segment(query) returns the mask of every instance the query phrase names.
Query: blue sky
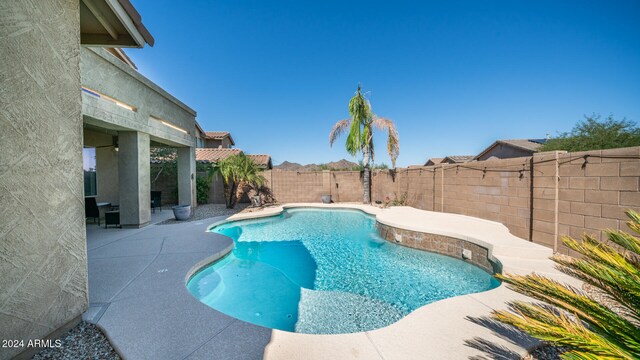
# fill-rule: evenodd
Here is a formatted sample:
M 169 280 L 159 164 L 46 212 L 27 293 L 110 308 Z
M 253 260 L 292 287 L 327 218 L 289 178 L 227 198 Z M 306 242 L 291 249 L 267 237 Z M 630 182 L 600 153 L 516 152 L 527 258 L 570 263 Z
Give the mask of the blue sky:
M 450 1 L 433 3 L 420 1 L 251 1 L 235 0 L 213 1 L 133 0 L 144 22 L 156 39 L 156 46 L 127 51 L 142 73 L 196 110 L 204 130 L 230 130 L 239 148 L 249 153 L 269 153 L 276 164 L 286 160 L 304 163 L 351 159 L 341 142 L 329 149 L 327 136 L 335 121 L 348 117 L 348 102 L 359 83 L 367 90 L 375 114 L 395 120 L 402 142 L 398 166 L 423 163 L 427 158 L 478 153 L 498 138 L 539 138 L 569 129 L 586 114 L 597 113 L 640 121 L 640 1 Z M 377 162 L 390 163 L 384 149 L 384 135 L 376 137 Z

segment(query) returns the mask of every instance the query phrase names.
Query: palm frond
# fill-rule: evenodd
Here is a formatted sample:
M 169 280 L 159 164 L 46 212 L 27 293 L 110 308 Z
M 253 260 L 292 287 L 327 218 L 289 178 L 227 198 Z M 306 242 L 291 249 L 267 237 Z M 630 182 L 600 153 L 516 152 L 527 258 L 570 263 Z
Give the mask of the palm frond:
M 337 122 L 333 127 L 329 135 L 329 140 L 330 146 L 332 146 L 339 136 L 343 134 L 346 130 L 350 128 L 351 123 L 351 119 L 345 119 Z
M 219 173 L 224 181 L 225 191 L 229 197 L 227 203 L 229 207 L 233 207 L 238 199 L 246 189 L 256 189 L 266 184 L 266 179 L 262 174 L 262 169 L 250 158 L 243 153 L 239 153 L 222 160 L 210 171 L 210 176 L 215 173 Z
M 359 85 L 355 94 L 350 100 L 348 108 L 351 119 L 342 120 L 336 123 L 329 134 L 330 147 L 340 135 L 349 130 L 345 143 L 345 147 L 348 153 L 355 157 L 358 153 L 363 156 L 362 161 L 365 169 L 369 169 L 371 163 L 375 162 L 375 151 L 373 137 L 374 128 L 388 130 L 388 137 L 387 148 L 394 168 L 399 152 L 399 147 L 398 134 L 391 120 L 376 117 L 372 112 L 370 102 L 362 92 Z M 370 203 L 370 189 L 365 187 L 364 192 L 364 203 Z M 367 180 L 370 180 L 370 173 L 367 173 Z
M 571 316 L 564 312 L 557 312 L 547 306 L 516 301 L 510 304 L 513 312 L 502 310 L 493 312 L 493 317 L 500 321 L 517 327 L 535 337 L 542 340 L 552 342 L 571 348 L 574 356 L 594 356 L 599 359 L 629 359 L 633 356 L 628 350 L 591 331 L 575 316 Z
M 392 164 L 392 168 L 396 168 L 396 160 L 399 155 L 400 150 L 399 141 L 399 136 L 394 124 L 392 120 L 375 116 L 374 115 L 373 126 L 381 130 L 386 131 L 388 135 L 387 144 L 387 150 L 391 160 Z
M 492 315 L 498 320 L 516 326 L 537 338 L 568 347 L 569 351 L 561 356 L 565 359 L 640 359 L 640 268 L 638 259 L 640 247 L 640 238 L 621 231 L 605 230 L 611 245 L 586 234 L 580 241 L 564 236 L 563 243 L 568 247 L 584 256 L 577 258 L 555 255 L 552 259 L 560 270 L 598 288 L 604 293 L 606 298 L 616 304 L 616 311 L 600 303 L 587 293 L 556 281 L 537 275 L 497 275 L 514 290 L 542 301 L 551 306 L 522 303 L 512 303 L 513 312 L 497 311 Z M 629 227 L 638 233 L 640 229 L 640 216 L 631 210 L 626 213 L 630 217 Z

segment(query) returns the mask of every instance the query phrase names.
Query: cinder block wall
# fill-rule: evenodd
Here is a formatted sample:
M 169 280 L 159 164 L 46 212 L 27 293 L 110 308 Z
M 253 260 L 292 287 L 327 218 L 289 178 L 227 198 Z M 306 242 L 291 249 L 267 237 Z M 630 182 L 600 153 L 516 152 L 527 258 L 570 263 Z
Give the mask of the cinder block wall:
M 0 1 L 0 75 L 0 142 L 2 146 L 0 153 L 0 304 L 0 339 L 16 340 L 41 339 L 78 318 L 87 309 L 88 299 L 85 227 L 84 220 L 81 96 L 80 89 L 80 46 L 79 1 L 38 0 L 37 2 L 23 1 Z M 21 347 L 0 349 L 0 359 L 9 359 L 26 349 Z
M 516 236 L 542 244 L 562 253 L 571 253 L 561 242 L 562 235 L 578 237 L 587 232 L 602 238 L 601 228 L 626 229 L 624 211 L 630 208 L 640 211 L 640 147 L 627 148 L 575 153 L 555 152 L 541 153 L 531 157 L 420 167 L 393 170 L 375 170 L 372 175 L 372 200 L 384 202 L 405 198 L 407 205 L 426 210 L 448 212 L 478 217 L 502 223 Z M 331 171 L 303 172 L 273 170 L 265 173 L 276 198 L 280 203 L 295 202 L 319 202 L 321 195 L 331 194 L 335 202 L 360 202 L 362 198 L 362 180 L 360 172 L 335 172 Z
M 328 179 L 323 176 L 323 172 L 302 172 L 274 170 L 269 170 L 264 173 L 267 180 L 267 186 L 271 188 L 278 202 L 282 203 L 293 202 L 320 202 L 321 196 L 325 194 L 325 187 L 322 182 L 326 183 L 327 191 L 329 186 Z
M 478 162 L 456 165 L 446 165 L 398 170 L 395 187 L 389 181 L 389 176 L 374 176 L 374 197 L 392 190 L 402 194 L 402 188 L 406 186 L 408 205 L 423 209 L 463 214 L 500 222 L 507 226 L 514 235 L 551 247 L 562 253 L 572 253 L 560 242 L 563 235 L 579 237 L 586 233 L 602 238 L 602 228 L 626 229 L 624 211 L 630 208 L 640 210 L 640 147 L 628 148 L 574 153 L 554 152 L 540 154 L 530 157 Z M 432 203 L 421 201 L 419 192 L 412 191 L 412 185 L 420 183 L 419 179 L 411 179 L 411 173 L 416 174 L 422 169 L 421 177 L 430 172 L 433 180 L 416 186 L 426 194 L 425 198 L 429 199 L 429 193 L 433 194 Z M 403 176 L 412 180 L 405 184 Z
M 318 171 L 308 172 L 284 171 L 275 169 L 266 171 L 262 174 L 267 178 L 267 186 L 270 187 L 276 199 L 279 203 L 302 202 L 320 202 L 323 195 L 331 195 L 334 202 L 362 202 L 363 187 L 361 175 L 360 171 Z
M 326 193 L 332 195 L 332 200 L 335 202 L 361 202 L 363 198 L 363 184 L 360 171 L 334 171 L 332 172 L 326 171 L 323 173 L 330 178 L 330 191 Z
M 440 198 L 441 204 L 435 208 L 441 209 L 445 212 L 455 213 L 478 217 L 499 222 L 507 226 L 514 235 L 527 239 L 529 235 L 530 194 L 531 182 L 528 157 L 493 161 L 486 161 L 467 164 L 453 165 L 445 165 L 438 169 L 436 176 L 444 195 Z
M 628 219 L 624 213 L 628 209 L 640 210 L 640 147 L 596 151 L 558 154 L 557 165 L 558 182 L 554 182 L 555 172 L 555 160 L 543 165 L 536 165 L 534 175 L 534 217 L 533 240 L 555 248 L 562 252 L 571 253 L 561 243 L 559 237 L 563 235 L 578 237 L 587 232 L 601 239 L 603 235 L 602 229 L 628 229 L 625 223 Z M 544 154 L 533 157 L 535 162 L 547 160 L 555 155 Z M 557 197 L 554 197 L 556 190 L 555 184 L 557 184 Z M 557 213 L 557 222 L 554 220 Z
M 161 191 L 162 201 L 162 205 L 165 206 L 174 205 L 178 204 L 178 186 L 177 175 L 174 171 L 173 173 L 168 172 L 164 172 L 160 174 L 155 182 L 150 184 L 151 190 L 156 191 Z M 155 164 L 151 164 L 152 168 L 158 168 L 162 165 Z

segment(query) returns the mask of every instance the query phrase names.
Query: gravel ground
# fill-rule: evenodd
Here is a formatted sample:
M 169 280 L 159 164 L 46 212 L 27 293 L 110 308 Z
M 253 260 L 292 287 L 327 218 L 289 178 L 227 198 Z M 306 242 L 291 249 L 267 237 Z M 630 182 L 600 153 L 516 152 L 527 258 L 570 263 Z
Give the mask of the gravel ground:
M 54 347 L 45 349 L 35 355 L 33 359 L 38 360 L 50 359 L 63 360 L 91 359 L 100 360 L 120 360 L 120 357 L 114 350 L 104 334 L 93 324 L 83 321 L 58 340 L 62 342 L 60 347 Z
M 205 205 L 200 205 L 195 208 L 194 213 L 190 219 L 185 222 L 196 221 L 208 218 L 219 216 L 230 216 L 237 213 L 241 212 L 247 208 L 249 204 L 237 204 L 234 209 L 227 209 L 224 204 L 203 204 Z M 173 218 L 166 220 L 157 224 L 162 225 L 180 223 L 183 221 L 178 221 Z

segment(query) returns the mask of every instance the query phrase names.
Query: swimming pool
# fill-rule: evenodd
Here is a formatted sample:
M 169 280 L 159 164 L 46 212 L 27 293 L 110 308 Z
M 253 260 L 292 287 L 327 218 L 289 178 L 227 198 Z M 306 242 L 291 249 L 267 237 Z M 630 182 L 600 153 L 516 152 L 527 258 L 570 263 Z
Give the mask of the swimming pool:
M 235 246 L 231 253 L 192 276 L 187 285 L 188 290 L 203 303 L 230 316 L 265 327 L 300 333 L 325 334 L 349 333 L 370 330 L 390 325 L 419 307 L 445 298 L 484 291 L 497 287 L 500 283 L 489 274 L 477 267 L 458 259 L 392 244 L 379 237 L 375 225 L 375 218 L 357 210 L 321 209 L 298 209 L 287 209 L 281 215 L 265 218 L 230 222 L 214 227 L 211 231 L 228 236 L 234 240 Z

